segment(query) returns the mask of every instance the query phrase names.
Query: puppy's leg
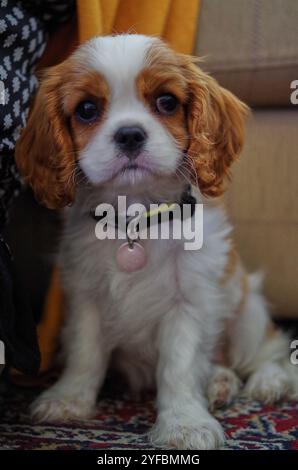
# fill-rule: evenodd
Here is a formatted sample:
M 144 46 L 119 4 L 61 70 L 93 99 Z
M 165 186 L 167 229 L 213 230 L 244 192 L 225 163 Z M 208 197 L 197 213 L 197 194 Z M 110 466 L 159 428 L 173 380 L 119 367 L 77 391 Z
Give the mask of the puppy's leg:
M 248 294 L 243 309 L 239 314 L 233 326 L 231 333 L 231 361 L 234 370 L 240 374 L 247 382 L 244 389 L 245 394 L 254 399 L 267 403 L 273 403 L 285 397 L 291 392 L 293 385 L 292 379 L 287 367 L 289 363 L 289 341 L 285 334 L 275 329 L 272 325 L 266 303 L 260 291 L 260 281 L 257 276 L 250 276 L 248 283 Z
M 230 404 L 240 391 L 241 387 L 241 381 L 232 369 L 219 365 L 215 365 L 213 371 L 208 387 L 208 394 L 209 406 L 211 410 L 224 407 Z
M 92 415 L 95 405 L 98 391 L 103 382 L 107 367 L 108 355 L 104 345 L 100 322 L 100 315 L 98 309 L 91 303 L 82 302 L 78 299 L 73 299 L 69 317 L 66 324 L 63 341 L 65 349 L 65 368 L 61 376 L 53 386 L 41 394 L 32 404 L 31 411 L 33 419 L 40 421 L 59 421 L 69 419 L 83 419 Z
M 159 357 L 157 375 L 158 400 L 157 398 L 158 412 L 157 421 L 151 433 L 153 443 L 181 449 L 210 449 L 218 447 L 224 440 L 224 434 L 220 425 L 210 414 L 207 409 L 207 401 L 203 393 L 203 389 L 206 384 L 207 376 L 211 366 L 203 347 L 203 339 L 197 325 L 196 312 L 189 312 L 185 309 L 178 309 L 166 316 L 161 325 L 159 341 Z

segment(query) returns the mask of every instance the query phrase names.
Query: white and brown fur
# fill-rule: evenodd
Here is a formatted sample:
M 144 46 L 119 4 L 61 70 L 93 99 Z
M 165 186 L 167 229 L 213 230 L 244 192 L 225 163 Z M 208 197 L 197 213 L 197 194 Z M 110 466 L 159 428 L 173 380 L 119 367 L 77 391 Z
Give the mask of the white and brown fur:
M 245 392 L 249 397 L 269 403 L 297 393 L 297 381 L 290 369 L 287 337 L 273 328 L 258 276 L 247 276 L 233 245 L 231 228 L 221 203 L 214 202 L 223 191 L 223 184 L 231 164 L 241 152 L 247 107 L 199 68 L 192 57 L 175 53 L 159 39 L 137 35 L 94 38 L 82 46 L 66 61 L 46 72 L 28 122 L 17 147 L 17 160 L 20 168 L 40 200 L 49 207 L 58 208 L 71 204 L 65 211 L 65 226 L 60 259 L 68 308 L 63 337 L 65 367 L 59 380 L 33 403 L 32 412 L 35 419 L 51 421 L 88 417 L 93 413 L 98 393 L 111 363 L 124 373 L 134 391 L 156 386 L 158 415 L 150 436 L 156 444 L 178 448 L 211 449 L 224 443 L 223 429 L 207 408 L 228 404 L 239 391 L 243 380 Z M 118 195 L 126 195 L 129 201 L 146 203 L 179 200 L 185 184 L 190 179 L 198 202 L 204 203 L 204 244 L 199 251 L 184 251 L 183 240 L 149 240 L 142 242 L 148 254 L 148 262 L 143 270 L 130 274 L 119 271 L 114 254 L 121 242 L 117 240 L 98 241 L 94 234 L 94 221 L 89 215 L 90 209 L 101 202 L 115 203 Z M 128 169 L 126 156 L 117 153 L 112 137 L 119 127 L 127 123 L 144 127 L 148 136 L 145 149 L 139 156 L 140 168 Z M 75 110 L 81 101 L 90 98 L 101 102 L 102 114 L 95 123 L 85 125 L 76 119 Z M 155 100 L 162 93 L 173 93 L 180 103 L 176 112 L 169 117 L 156 113 Z

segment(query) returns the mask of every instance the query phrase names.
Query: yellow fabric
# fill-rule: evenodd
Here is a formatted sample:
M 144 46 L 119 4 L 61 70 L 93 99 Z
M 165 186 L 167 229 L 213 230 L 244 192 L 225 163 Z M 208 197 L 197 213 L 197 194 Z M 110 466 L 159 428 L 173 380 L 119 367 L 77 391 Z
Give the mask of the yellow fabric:
M 184 53 L 192 53 L 195 39 L 201 0 L 77 0 L 79 35 L 80 43 L 96 35 L 119 33 L 134 32 L 151 35 L 157 35 L 162 37 L 171 44 L 176 51 Z
M 79 29 L 79 39 L 81 43 L 96 35 L 116 33 L 134 32 L 151 35 L 158 35 L 168 41 L 177 52 L 192 53 L 195 39 L 201 0 L 77 0 L 78 23 Z M 63 320 L 64 301 L 61 287 L 59 271 L 55 270 L 49 291 L 43 319 L 39 327 L 39 340 L 42 360 L 41 365 L 41 372 L 48 370 L 52 365 L 58 342 L 59 334 Z
M 59 334 L 63 321 L 64 302 L 59 269 L 56 267 L 52 275 L 50 288 L 48 292 L 47 300 L 43 319 L 38 328 L 38 335 L 41 357 L 40 372 L 44 372 L 50 369 L 57 349 Z

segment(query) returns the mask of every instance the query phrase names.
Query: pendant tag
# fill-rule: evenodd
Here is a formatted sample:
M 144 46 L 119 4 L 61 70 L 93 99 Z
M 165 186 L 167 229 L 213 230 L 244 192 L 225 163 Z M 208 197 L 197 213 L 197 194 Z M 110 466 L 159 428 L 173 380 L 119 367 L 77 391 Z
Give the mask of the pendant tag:
M 135 272 L 142 269 L 146 265 L 147 261 L 147 256 L 145 250 L 141 244 L 137 242 L 131 241 L 127 241 L 121 245 L 118 249 L 116 257 L 117 263 L 121 271 L 129 273 Z

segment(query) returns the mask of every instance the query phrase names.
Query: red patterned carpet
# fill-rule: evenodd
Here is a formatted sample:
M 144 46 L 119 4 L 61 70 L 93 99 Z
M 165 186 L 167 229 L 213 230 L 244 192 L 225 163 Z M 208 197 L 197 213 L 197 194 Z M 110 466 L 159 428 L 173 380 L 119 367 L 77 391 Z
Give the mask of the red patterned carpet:
M 154 401 L 149 396 L 141 402 L 132 401 L 119 387 L 107 386 L 101 396 L 99 401 L 97 415 L 94 419 L 82 422 L 73 422 L 61 425 L 37 424 L 31 423 L 28 414 L 28 405 L 37 393 L 38 389 L 26 389 L 11 385 L 2 385 L 0 407 L 0 449 L 130 449 L 148 449 L 152 448 L 146 437 L 146 433 L 154 421 L 155 417 Z M 287 402 L 274 407 L 266 406 L 240 398 L 228 410 L 219 411 L 216 415 L 224 427 L 227 437 L 226 449 L 298 449 L 298 402 Z

